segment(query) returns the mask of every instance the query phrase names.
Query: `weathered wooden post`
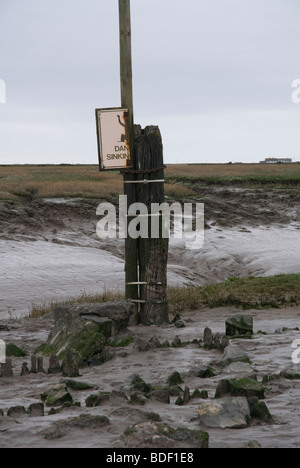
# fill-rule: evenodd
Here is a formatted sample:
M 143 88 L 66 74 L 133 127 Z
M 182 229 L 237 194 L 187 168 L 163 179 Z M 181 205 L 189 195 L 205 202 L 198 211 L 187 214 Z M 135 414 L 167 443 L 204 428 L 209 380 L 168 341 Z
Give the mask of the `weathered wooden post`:
M 119 22 L 120 44 L 120 72 L 121 94 L 121 107 L 128 109 L 129 115 L 129 133 L 130 155 L 132 167 L 134 167 L 134 122 L 133 99 L 132 74 L 131 30 L 130 0 L 119 0 Z M 127 236 L 125 240 L 125 263 L 126 299 L 138 300 L 138 241 Z M 136 184 L 133 183 L 136 179 L 134 172 L 124 171 L 124 193 L 127 197 L 127 208 L 132 204 L 136 202 Z M 127 225 L 131 221 L 127 218 Z
M 140 310 L 140 320 L 143 325 L 161 325 L 169 322 L 168 312 L 167 291 L 167 272 L 168 250 L 169 239 L 163 237 L 163 229 L 162 224 L 164 221 L 162 211 L 155 212 L 152 209 L 153 204 L 161 205 L 165 202 L 164 185 L 164 172 L 163 149 L 162 140 L 159 128 L 156 126 L 148 126 L 143 130 L 136 126 L 135 150 L 135 163 L 138 170 L 137 198 L 139 202 L 146 205 L 148 214 L 148 236 L 145 238 L 139 238 L 139 276 L 141 285 L 140 290 L 141 307 Z M 155 222 L 158 231 L 154 233 L 152 228 Z

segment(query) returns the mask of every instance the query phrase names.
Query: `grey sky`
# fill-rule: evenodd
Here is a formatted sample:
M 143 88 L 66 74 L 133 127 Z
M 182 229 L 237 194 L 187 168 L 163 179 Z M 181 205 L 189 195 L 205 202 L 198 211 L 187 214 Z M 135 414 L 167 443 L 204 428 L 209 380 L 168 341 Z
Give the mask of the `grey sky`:
M 131 0 L 132 20 L 135 122 L 143 125 L 159 124 L 163 137 L 166 162 L 223 162 L 234 161 L 255 162 L 270 156 L 292 157 L 300 161 L 300 107 L 291 102 L 292 81 L 300 77 L 298 45 L 300 41 L 299 15 L 300 11 L 299 0 L 184 0 Z M 7 91 L 6 104 L 0 104 L 0 163 L 59 163 L 64 162 L 97 163 L 97 150 L 94 108 L 120 106 L 118 24 L 118 0 L 0 0 L 0 80 L 5 80 Z

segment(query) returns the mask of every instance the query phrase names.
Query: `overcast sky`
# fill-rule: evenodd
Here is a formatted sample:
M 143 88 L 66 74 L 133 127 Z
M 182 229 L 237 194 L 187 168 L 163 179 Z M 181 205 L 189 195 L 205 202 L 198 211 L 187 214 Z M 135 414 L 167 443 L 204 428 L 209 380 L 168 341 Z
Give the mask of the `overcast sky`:
M 300 77 L 299 49 L 300 39 L 300 0 L 131 0 L 135 122 L 143 125 L 158 124 L 162 132 L 166 162 L 257 162 L 267 157 L 290 157 L 300 161 L 300 105 L 292 102 L 292 82 Z M 98 157 L 94 108 L 120 107 L 118 7 L 118 0 L 0 0 L 0 79 L 6 83 L 6 103 L 0 103 L 0 163 L 97 163 Z

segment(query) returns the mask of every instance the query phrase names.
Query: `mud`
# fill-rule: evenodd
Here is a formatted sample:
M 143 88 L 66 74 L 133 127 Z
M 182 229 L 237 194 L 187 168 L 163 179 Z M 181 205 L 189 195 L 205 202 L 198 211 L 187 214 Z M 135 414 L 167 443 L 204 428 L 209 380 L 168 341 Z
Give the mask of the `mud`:
M 45 341 L 53 324 L 51 317 L 35 320 L 27 318 L 33 303 L 40 304 L 47 301 L 71 298 L 84 292 L 93 294 L 108 289 L 124 289 L 124 240 L 99 241 L 96 234 L 96 214 L 97 201 L 75 200 L 27 200 L 21 203 L 0 203 L 0 339 L 14 343 L 27 351 L 27 358 L 13 358 L 14 378 L 0 379 L 0 407 L 6 414 L 9 407 L 19 405 L 27 407 L 40 401 L 40 395 L 49 385 L 58 383 L 62 376 L 38 374 L 20 377 L 22 365 L 40 344 Z M 185 250 L 184 240 L 171 239 L 168 272 L 169 285 L 204 284 L 221 281 L 231 276 L 257 276 L 285 273 L 299 273 L 300 256 L 299 231 L 300 227 L 299 194 L 293 189 L 267 191 L 233 188 L 205 188 L 202 192 L 206 215 L 205 243 L 201 249 L 193 251 Z M 132 406 L 127 400 L 117 397 L 94 409 L 85 408 L 85 400 L 92 391 L 72 392 L 73 397 L 82 404 L 82 408 L 72 408 L 55 415 L 42 417 L 0 418 L 0 447 L 118 447 L 125 443 L 121 437 L 127 427 L 148 417 L 145 413 L 154 412 L 160 416 L 162 422 L 176 428 L 200 429 L 196 406 L 202 400 L 194 400 L 183 406 L 175 406 L 175 396 L 169 405 L 150 400 L 143 406 Z M 217 350 L 208 351 L 193 344 L 180 348 L 156 349 L 141 353 L 137 347 L 138 338 L 147 341 L 155 335 L 161 342 L 179 337 L 183 342 L 202 338 L 205 326 L 224 334 L 226 317 L 240 312 L 230 307 L 211 310 L 206 309 L 185 314 L 186 328 L 178 329 L 171 325 L 163 328 L 130 327 L 129 333 L 136 339 L 128 348 L 116 349 L 114 359 L 100 366 L 81 370 L 82 380 L 92 383 L 101 391 L 124 390 L 129 398 L 124 381 L 132 374 L 137 373 L 147 382 L 153 384 L 165 384 L 168 376 L 175 370 L 181 373 L 185 384 L 192 389 L 208 390 L 209 398 L 213 398 L 219 379 L 229 377 L 224 371 L 209 379 L 199 379 L 190 374 L 190 369 L 196 365 L 209 364 L 221 371 L 219 364 L 223 355 Z M 300 447 L 299 405 L 300 401 L 300 381 L 281 379 L 267 384 L 266 403 L 273 417 L 272 424 L 256 424 L 240 430 L 207 429 L 210 437 L 210 447 L 241 447 L 250 440 L 257 440 L 264 447 Z M 250 311 L 254 318 L 255 335 L 253 340 L 235 340 L 248 354 L 252 362 L 253 372 L 260 381 L 265 374 L 278 374 L 292 364 L 292 342 L 299 337 L 300 309 L 296 307 L 278 310 Z M 82 414 L 102 415 L 109 418 L 110 425 L 96 430 L 74 428 L 60 438 L 46 439 L 44 431 L 52 430 L 54 423 Z M 49 364 L 45 358 L 44 368 Z M 236 373 L 233 377 L 244 376 Z M 300 372 L 299 366 L 294 370 Z

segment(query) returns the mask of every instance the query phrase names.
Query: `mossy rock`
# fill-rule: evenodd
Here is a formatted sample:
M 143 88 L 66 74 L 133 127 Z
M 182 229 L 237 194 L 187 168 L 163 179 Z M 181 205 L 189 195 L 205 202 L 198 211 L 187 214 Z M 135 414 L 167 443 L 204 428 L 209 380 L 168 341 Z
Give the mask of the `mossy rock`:
M 108 393 L 102 392 L 104 393 L 99 392 L 101 393 L 91 395 L 85 400 L 86 406 L 90 408 L 92 407 L 96 407 L 101 406 L 101 404 L 107 401 L 109 401 L 110 395 L 109 391 Z
M 88 360 L 92 359 L 96 365 L 106 361 L 108 356 L 111 358 L 112 354 L 105 354 L 104 348 L 111 337 L 121 332 L 129 325 L 130 318 L 132 314 L 132 305 L 125 301 L 118 302 L 91 304 L 85 304 L 79 305 L 73 304 L 57 307 L 54 312 L 55 324 L 54 328 L 50 334 L 47 341 L 36 350 L 36 354 L 51 355 L 56 355 L 62 360 L 71 352 L 80 357 L 79 366 L 84 365 Z
M 73 399 L 69 392 L 68 391 L 66 386 L 64 385 L 59 385 L 55 386 L 49 387 L 46 391 L 41 394 L 41 398 L 43 402 L 45 402 L 48 407 L 55 407 L 62 406 L 66 403 L 73 403 Z
M 10 343 L 6 345 L 6 356 L 9 357 L 23 357 L 27 356 L 27 353 L 16 345 L 11 343 Z
M 258 400 L 258 398 L 254 397 L 255 398 L 248 399 L 248 402 L 250 410 L 250 414 L 252 418 L 258 419 L 264 422 L 268 423 L 272 422 L 273 419 L 271 414 L 267 406 L 264 402 Z
M 237 316 L 233 316 L 228 318 L 225 323 L 226 327 L 226 336 L 245 335 L 252 335 L 253 333 L 253 317 L 248 315 L 239 315 Z
M 126 448 L 132 448 L 136 447 L 143 448 L 192 448 L 208 448 L 209 442 L 209 436 L 206 432 L 181 428 L 175 429 L 165 424 L 147 421 L 133 425 L 126 430 L 122 438 L 126 441 Z
M 265 389 L 263 385 L 255 380 L 251 378 L 244 378 L 240 379 L 230 379 L 232 380 L 225 379 L 221 380 L 218 385 L 216 391 L 215 398 L 221 398 L 227 395 L 238 397 L 238 396 L 243 397 L 249 398 L 256 397 L 260 399 L 264 399 L 264 393 Z
M 184 383 L 184 382 L 179 372 L 175 371 L 168 377 L 167 382 L 169 386 L 176 386 L 181 384 Z
M 74 380 L 72 379 L 64 379 L 63 382 L 67 387 L 69 389 L 76 391 L 81 391 L 90 390 L 94 388 L 94 385 L 91 384 L 86 382 Z

